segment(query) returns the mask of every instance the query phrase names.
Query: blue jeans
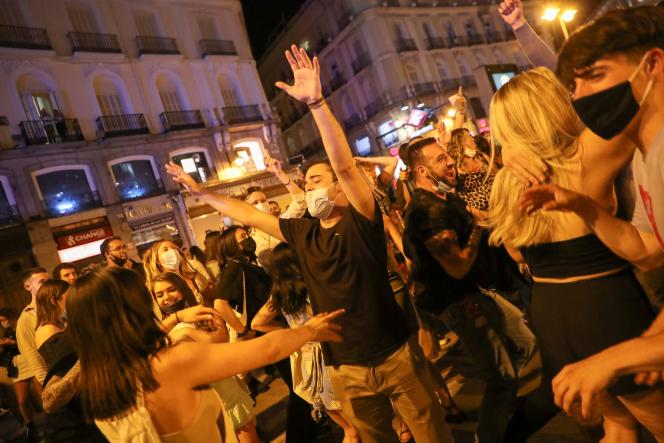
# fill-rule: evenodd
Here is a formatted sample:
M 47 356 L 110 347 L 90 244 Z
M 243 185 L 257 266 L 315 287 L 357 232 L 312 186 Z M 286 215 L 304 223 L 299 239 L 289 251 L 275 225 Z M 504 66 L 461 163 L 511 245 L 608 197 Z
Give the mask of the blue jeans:
M 535 337 L 525 324 L 520 311 L 496 293 L 479 289 L 468 294 L 461 300 L 449 306 L 439 315 L 439 319 L 451 330 L 458 335 L 462 343 L 478 366 L 482 377 L 487 383 L 480 409 L 477 436 L 480 443 L 502 442 L 504 432 L 515 407 L 519 371 L 535 350 Z

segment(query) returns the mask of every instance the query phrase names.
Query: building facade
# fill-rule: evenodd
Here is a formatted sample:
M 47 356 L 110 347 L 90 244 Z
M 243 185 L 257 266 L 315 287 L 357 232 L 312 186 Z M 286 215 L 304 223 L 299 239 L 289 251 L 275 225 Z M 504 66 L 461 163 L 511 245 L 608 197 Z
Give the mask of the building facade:
M 239 0 L 156 0 L 136 2 L 123 0 L 0 0 L 0 146 L 0 240 L 5 246 L 0 254 L 0 285 L 6 302 L 19 306 L 15 291 L 20 274 L 29 266 L 39 265 L 49 269 L 64 260 L 84 265 L 98 259 L 99 242 L 113 234 L 126 240 L 134 257 L 157 238 L 173 238 L 189 244 L 201 242 L 206 230 L 220 227 L 218 214 L 193 199 L 184 200 L 165 172 L 163 164 L 172 159 L 206 185 L 223 191 L 237 193 L 253 181 L 271 183 L 263 162 L 266 154 L 279 158 L 277 130 L 251 54 Z
M 378 0 L 309 0 L 275 38 L 273 43 L 258 62 L 258 69 L 273 110 L 281 125 L 284 149 L 294 162 L 318 155 L 322 147 L 314 122 L 307 110 L 274 87 L 275 81 L 291 79 L 290 69 L 283 56 L 285 50 L 293 43 L 301 45 L 320 58 L 324 92 L 347 134 L 350 144 L 358 155 L 378 154 L 431 127 L 420 128 L 407 122 L 416 116 L 413 109 L 429 111 L 429 115 L 439 119 L 447 113 L 448 98 L 462 86 L 469 99 L 469 110 L 477 125 L 485 125 L 492 91 L 485 81 L 484 65 L 510 64 L 522 69 L 529 67 L 527 58 L 514 39 L 513 32 L 498 15 L 497 3 L 484 1 Z M 528 0 L 524 5 L 528 17 L 539 32 L 542 3 Z

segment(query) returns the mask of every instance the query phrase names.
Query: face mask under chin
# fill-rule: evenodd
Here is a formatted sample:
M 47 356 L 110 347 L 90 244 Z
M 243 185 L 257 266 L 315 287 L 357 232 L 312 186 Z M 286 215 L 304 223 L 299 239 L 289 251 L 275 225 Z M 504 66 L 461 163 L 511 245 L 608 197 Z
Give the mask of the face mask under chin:
M 112 262 L 118 266 L 123 266 L 128 260 L 129 259 L 118 257 L 112 254 L 109 256 Z

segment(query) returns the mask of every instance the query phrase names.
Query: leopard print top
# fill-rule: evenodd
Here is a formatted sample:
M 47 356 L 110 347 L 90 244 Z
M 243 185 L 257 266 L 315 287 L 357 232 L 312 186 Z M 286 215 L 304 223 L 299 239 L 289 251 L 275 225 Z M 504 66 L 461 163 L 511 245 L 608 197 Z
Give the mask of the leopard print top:
M 489 208 L 489 198 L 493 182 L 495 178 L 495 172 L 491 173 L 485 182 L 487 167 L 471 173 L 459 173 L 458 178 L 459 183 L 458 188 L 458 192 L 461 198 L 465 201 L 468 206 L 481 211 L 487 211 Z

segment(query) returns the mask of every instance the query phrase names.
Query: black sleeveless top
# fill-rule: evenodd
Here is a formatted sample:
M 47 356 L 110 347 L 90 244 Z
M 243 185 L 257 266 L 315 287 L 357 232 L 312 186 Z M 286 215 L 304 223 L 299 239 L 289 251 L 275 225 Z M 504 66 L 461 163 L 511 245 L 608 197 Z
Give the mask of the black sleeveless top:
M 534 277 L 545 278 L 565 278 L 602 273 L 627 266 L 628 262 L 618 256 L 611 251 L 593 234 L 557 242 L 545 243 L 519 248 Z

